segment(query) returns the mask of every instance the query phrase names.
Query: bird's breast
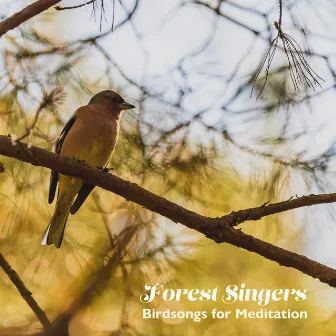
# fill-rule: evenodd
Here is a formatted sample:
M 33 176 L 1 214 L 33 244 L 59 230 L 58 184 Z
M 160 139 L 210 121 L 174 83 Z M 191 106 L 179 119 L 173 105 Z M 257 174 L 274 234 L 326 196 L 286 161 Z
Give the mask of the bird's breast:
M 88 117 L 90 118 L 78 118 L 66 137 L 62 147 L 61 154 L 64 155 L 77 158 L 84 161 L 89 165 L 98 167 L 105 166 L 108 162 L 113 152 L 118 138 L 119 128 L 119 122 L 111 118 L 99 117 L 101 118 Z

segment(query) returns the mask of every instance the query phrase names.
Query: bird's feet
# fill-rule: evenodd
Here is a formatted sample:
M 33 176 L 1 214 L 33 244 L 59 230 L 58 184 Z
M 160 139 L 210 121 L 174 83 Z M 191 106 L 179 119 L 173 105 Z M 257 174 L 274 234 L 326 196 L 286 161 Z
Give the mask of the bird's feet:
M 109 173 L 109 172 L 114 170 L 114 168 L 104 167 L 100 167 L 105 173 Z
M 75 157 L 73 157 L 74 160 L 81 164 L 86 165 L 88 164 L 84 161 L 86 160 L 82 160 Z

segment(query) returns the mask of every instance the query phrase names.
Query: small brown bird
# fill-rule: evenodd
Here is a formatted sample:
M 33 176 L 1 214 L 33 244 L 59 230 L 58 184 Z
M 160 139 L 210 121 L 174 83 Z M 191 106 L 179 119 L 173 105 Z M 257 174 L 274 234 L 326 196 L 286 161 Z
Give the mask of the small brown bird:
M 113 91 L 107 90 L 95 95 L 90 101 L 88 105 L 80 107 L 73 115 L 65 126 L 56 142 L 55 153 L 85 161 L 89 165 L 95 167 L 106 167 L 111 158 L 113 152 L 117 142 L 120 125 L 120 119 L 123 111 L 135 108 L 132 104 L 126 102 L 120 95 Z M 49 197 L 49 205 L 53 202 L 57 186 L 59 182 L 56 206 L 53 216 L 43 236 L 41 244 L 47 246 L 54 244 L 58 249 L 61 246 L 66 224 L 69 214 L 75 214 L 95 187 L 92 184 L 84 183 L 80 179 L 60 174 L 56 171 L 52 171 L 50 180 Z

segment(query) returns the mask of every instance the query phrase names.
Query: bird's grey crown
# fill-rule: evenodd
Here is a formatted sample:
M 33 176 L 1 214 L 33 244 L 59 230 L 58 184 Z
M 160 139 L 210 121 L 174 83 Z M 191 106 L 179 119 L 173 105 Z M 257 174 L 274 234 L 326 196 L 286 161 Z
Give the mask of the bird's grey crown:
M 89 104 L 94 104 L 98 103 L 101 98 L 105 97 L 109 98 L 114 101 L 118 103 L 123 103 L 124 101 L 124 99 L 117 93 L 113 91 L 109 90 L 106 90 L 102 91 L 93 96 L 90 101 Z

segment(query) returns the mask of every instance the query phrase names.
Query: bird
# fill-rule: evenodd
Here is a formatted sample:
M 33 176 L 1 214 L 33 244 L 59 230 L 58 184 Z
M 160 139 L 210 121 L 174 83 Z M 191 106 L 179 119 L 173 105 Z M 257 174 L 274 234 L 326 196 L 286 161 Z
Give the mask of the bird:
M 55 153 L 82 161 L 91 166 L 105 168 L 110 161 L 118 139 L 121 118 L 123 111 L 136 108 L 135 106 L 127 102 L 116 92 L 109 90 L 105 90 L 94 95 L 86 106 L 79 107 L 65 125 L 60 135 L 56 141 L 54 149 Z M 57 248 L 61 247 L 65 229 L 69 214 L 75 214 L 79 209 L 93 190 L 95 186 L 83 181 L 79 178 L 63 175 L 52 169 L 50 179 L 48 202 L 50 205 L 54 200 L 58 185 L 57 198 L 54 213 L 46 230 L 42 238 L 41 244 L 48 246 L 53 245 Z

